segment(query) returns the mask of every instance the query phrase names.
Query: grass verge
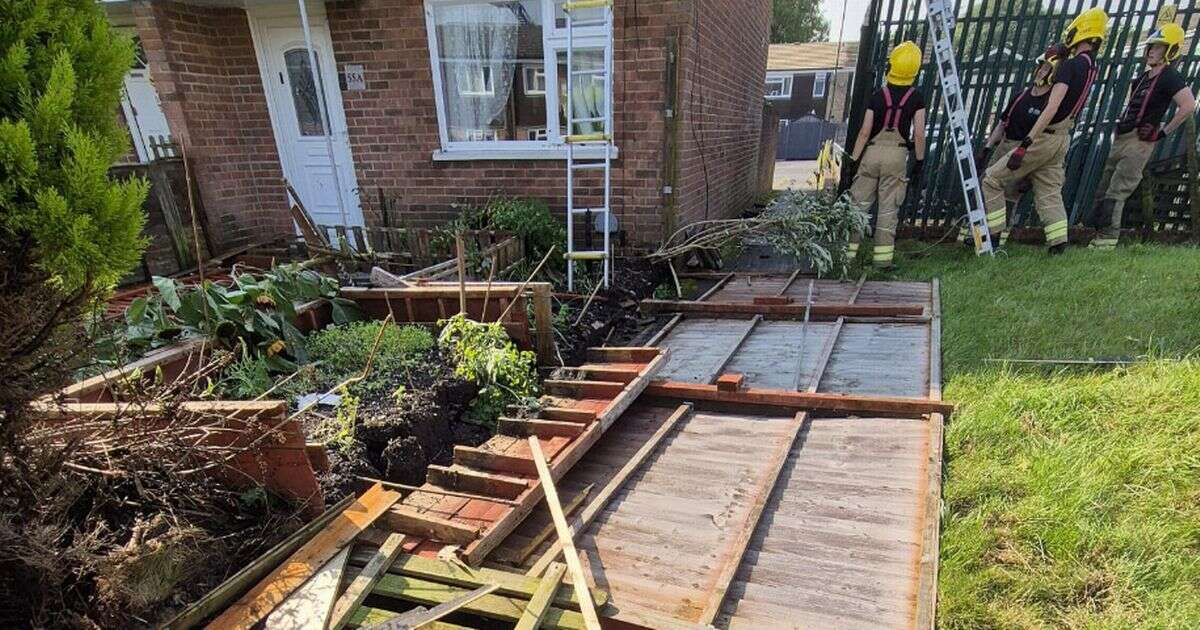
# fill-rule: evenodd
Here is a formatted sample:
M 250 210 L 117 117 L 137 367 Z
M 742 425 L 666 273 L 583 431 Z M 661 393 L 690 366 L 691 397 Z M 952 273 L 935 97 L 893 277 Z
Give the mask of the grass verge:
M 955 248 L 932 249 L 907 243 L 893 278 L 941 278 L 944 336 L 945 396 L 961 405 L 947 429 L 938 626 L 945 628 L 1200 628 L 1200 363 L 1194 357 L 1200 334 L 1200 249 L 1137 246 L 1106 253 L 1076 250 L 1052 259 L 1036 248 L 1014 248 L 997 260 L 979 260 Z M 1078 358 L 1114 356 L 1143 358 L 1128 368 L 1096 370 L 1030 368 L 987 362 L 987 358 Z

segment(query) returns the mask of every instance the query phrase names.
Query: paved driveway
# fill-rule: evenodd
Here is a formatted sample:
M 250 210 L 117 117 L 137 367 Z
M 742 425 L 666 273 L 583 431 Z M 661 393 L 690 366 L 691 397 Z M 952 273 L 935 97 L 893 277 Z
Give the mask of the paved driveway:
M 814 174 L 817 168 L 817 160 L 791 160 L 789 161 L 777 161 L 775 165 L 774 181 L 773 186 L 776 190 L 788 189 L 811 190 L 815 188 L 812 182 L 815 178 Z

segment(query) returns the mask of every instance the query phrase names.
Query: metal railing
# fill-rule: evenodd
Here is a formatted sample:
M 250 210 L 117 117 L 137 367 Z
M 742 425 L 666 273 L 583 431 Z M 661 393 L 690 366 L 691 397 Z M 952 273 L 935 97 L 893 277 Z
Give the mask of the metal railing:
M 995 122 L 996 112 L 1029 82 L 1033 62 L 1049 44 L 1059 40 L 1063 27 L 1080 12 L 1095 5 L 1104 8 L 1110 17 L 1109 34 L 1097 59 L 1100 73 L 1086 106 L 1078 117 L 1067 157 L 1064 199 L 1073 223 L 1090 207 L 1111 141 L 1112 132 L 1127 100 L 1131 82 L 1145 69 L 1142 51 L 1136 45 L 1147 35 L 1165 1 L 1150 0 L 958 0 L 954 33 L 955 56 L 962 80 L 969 125 L 976 143 L 981 143 Z M 872 0 L 864 23 L 848 138 L 855 138 L 862 115 L 862 102 L 880 85 L 890 48 L 907 39 L 915 41 L 927 55 L 917 84 L 928 102 L 929 138 L 926 185 L 919 191 L 911 191 L 900 213 L 901 222 L 921 228 L 940 228 L 958 221 L 963 214 L 959 176 L 940 124 L 945 119 L 936 71 L 932 63 L 924 0 Z M 1189 33 L 1182 59 L 1175 64 L 1195 91 L 1200 91 L 1200 59 L 1197 30 L 1200 25 L 1200 5 L 1183 1 L 1177 9 L 1175 20 Z M 1184 154 L 1184 133 L 1180 130 L 1160 143 L 1153 161 Z M 1032 195 L 1027 195 L 1015 212 L 1023 224 L 1032 217 Z

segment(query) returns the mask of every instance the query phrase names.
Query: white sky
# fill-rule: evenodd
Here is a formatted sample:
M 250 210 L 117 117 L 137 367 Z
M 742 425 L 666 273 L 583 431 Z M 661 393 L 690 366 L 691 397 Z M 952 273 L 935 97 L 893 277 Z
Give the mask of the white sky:
M 841 41 L 855 41 L 859 39 L 860 31 L 865 14 L 869 4 L 869 0 L 822 0 L 821 6 L 823 14 L 830 23 L 830 41 L 839 41 L 839 26 L 842 25 L 843 10 L 845 14 L 845 19 L 841 37 Z

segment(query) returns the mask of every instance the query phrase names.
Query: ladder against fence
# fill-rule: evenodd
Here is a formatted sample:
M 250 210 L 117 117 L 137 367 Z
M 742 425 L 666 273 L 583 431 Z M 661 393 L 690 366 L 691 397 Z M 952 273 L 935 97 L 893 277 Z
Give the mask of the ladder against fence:
M 966 2 L 949 3 L 957 13 L 953 29 L 954 59 L 960 80 L 967 129 L 973 145 L 978 147 L 994 124 L 996 111 L 1029 83 L 1032 63 L 1049 44 L 1059 39 L 1064 26 L 1086 6 L 1099 6 L 1110 15 L 1109 34 L 1097 59 L 1101 75 L 1077 120 L 1066 162 L 1067 181 L 1062 192 L 1073 223 L 1091 206 L 1111 141 L 1111 135 L 1128 96 L 1130 84 L 1145 68 L 1140 43 L 1157 20 L 1162 0 L 1098 0 L 1085 5 L 1031 0 L 996 3 L 973 3 L 972 7 L 987 7 L 987 13 L 967 15 Z M 917 43 L 928 56 L 917 83 L 929 105 L 929 147 L 924 188 L 910 195 L 901 210 L 902 224 L 931 229 L 948 228 L 964 214 L 962 180 L 955 162 L 957 157 L 933 52 L 935 36 L 921 12 L 928 0 L 873 0 L 869 6 L 864 25 L 855 88 L 851 103 L 860 103 L 881 83 L 889 49 L 907 38 Z M 1200 92 L 1200 3 L 1190 2 L 1178 4 L 1174 21 L 1183 26 L 1189 35 L 1177 67 L 1190 82 L 1193 92 Z M 1160 142 L 1151 164 L 1187 155 L 1188 141 L 1185 129 Z M 1032 217 L 1032 195 L 1027 195 L 1017 209 L 1017 219 L 1027 224 Z M 1157 222 L 1173 225 L 1187 218 L 1171 216 Z M 1186 179 L 1186 170 L 1177 165 L 1175 175 Z M 1194 204 L 1176 204 L 1179 211 Z M 857 132 L 852 118 L 849 134 Z

